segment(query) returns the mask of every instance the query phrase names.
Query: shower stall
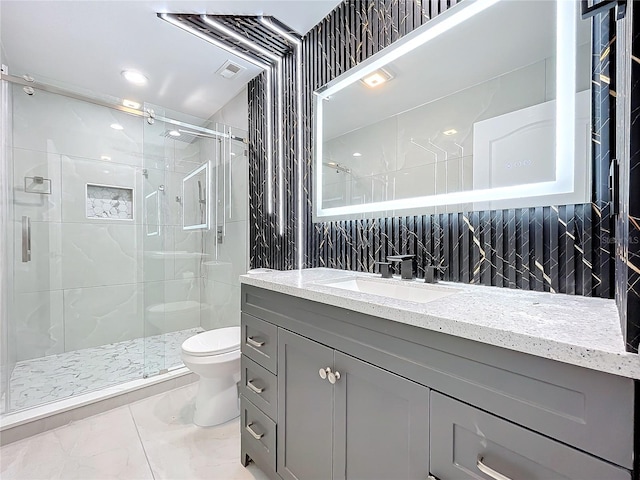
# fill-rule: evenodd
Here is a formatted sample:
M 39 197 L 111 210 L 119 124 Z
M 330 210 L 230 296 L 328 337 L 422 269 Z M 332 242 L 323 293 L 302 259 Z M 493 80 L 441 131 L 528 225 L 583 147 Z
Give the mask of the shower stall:
M 86 95 L 4 74 L 1 81 L 2 119 L 1 135 L 0 222 L 3 228 L 0 289 L 2 293 L 0 413 L 5 415 L 134 380 L 153 377 L 182 367 L 180 345 L 188 337 L 202 331 L 240 323 L 238 275 L 247 271 L 247 180 L 248 174 L 246 132 L 146 104 L 139 108 L 123 107 L 121 101 Z

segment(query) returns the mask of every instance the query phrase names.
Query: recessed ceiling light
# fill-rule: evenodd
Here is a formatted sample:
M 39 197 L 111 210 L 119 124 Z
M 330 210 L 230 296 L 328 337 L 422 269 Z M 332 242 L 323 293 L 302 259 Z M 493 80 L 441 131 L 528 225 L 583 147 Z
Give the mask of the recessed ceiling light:
M 140 103 L 131 100 L 125 99 L 124 99 L 122 103 L 124 104 L 122 105 L 129 108 L 138 109 L 139 109 L 141 105 Z
M 114 123 L 110 125 L 111 128 L 115 130 L 123 130 L 124 128 L 123 126 L 117 123 Z
M 381 68 L 370 74 L 362 79 L 361 80 L 364 84 L 371 88 L 374 88 L 392 79 L 393 77 L 389 72 Z
M 139 72 L 134 70 L 125 70 L 121 72 L 121 73 L 125 79 L 131 83 L 138 85 L 142 85 L 147 84 L 148 80 L 146 76 Z
M 355 157 L 361 157 L 362 155 L 362 154 L 358 152 L 354 152 L 352 156 Z
M 453 129 L 449 129 L 442 132 L 445 135 L 450 136 L 455 134 L 458 133 L 457 130 Z
M 170 132 L 169 130 L 169 135 L 174 137 L 178 137 L 181 136 L 180 132 L 179 132 L 176 130 L 171 130 Z

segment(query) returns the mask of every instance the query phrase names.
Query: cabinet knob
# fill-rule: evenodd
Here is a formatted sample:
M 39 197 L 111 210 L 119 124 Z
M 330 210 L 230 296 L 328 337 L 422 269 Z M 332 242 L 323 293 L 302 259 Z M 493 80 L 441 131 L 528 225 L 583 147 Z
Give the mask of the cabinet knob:
M 330 373 L 331 375 L 331 368 L 327 367 L 325 368 L 323 368 L 319 369 L 319 375 L 322 380 L 327 379 L 327 377 Z
M 335 384 L 340 378 L 341 376 L 339 372 L 337 371 L 335 372 L 328 372 L 327 375 L 328 379 L 331 384 Z

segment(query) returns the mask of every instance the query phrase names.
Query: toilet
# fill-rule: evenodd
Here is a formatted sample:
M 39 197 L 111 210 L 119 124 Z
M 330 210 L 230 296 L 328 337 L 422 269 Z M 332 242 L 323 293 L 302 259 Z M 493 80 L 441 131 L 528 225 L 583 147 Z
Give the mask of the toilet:
M 240 326 L 212 330 L 197 334 L 187 339 L 182 345 L 182 360 L 187 368 L 200 376 L 194 414 L 194 423 L 199 426 L 214 426 L 228 421 L 239 416 L 239 408 L 237 384 L 240 380 Z

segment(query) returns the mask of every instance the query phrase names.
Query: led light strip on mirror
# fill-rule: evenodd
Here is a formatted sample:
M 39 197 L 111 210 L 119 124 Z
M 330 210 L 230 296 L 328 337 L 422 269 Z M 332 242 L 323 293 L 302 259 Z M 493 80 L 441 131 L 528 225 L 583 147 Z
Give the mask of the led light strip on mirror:
M 555 82 L 556 86 L 555 115 L 555 176 L 553 180 L 519 185 L 511 185 L 457 192 L 434 194 L 398 199 L 323 208 L 323 179 L 322 164 L 324 160 L 322 126 L 326 116 L 323 111 L 325 102 L 329 101 L 345 88 L 378 71 L 393 61 L 435 39 L 477 15 L 499 4 L 500 0 L 479 0 L 475 2 L 463 2 L 455 6 L 376 54 L 314 92 L 314 156 L 315 192 L 314 219 L 321 221 L 349 218 L 359 214 L 370 216 L 393 211 L 395 215 L 401 215 L 400 210 L 453 205 L 479 204 L 517 198 L 541 198 L 554 195 L 580 193 L 583 187 L 575 181 L 576 104 L 575 90 L 576 78 L 576 32 L 577 2 L 558 0 L 555 5 L 557 23 L 555 43 L 556 69 Z

